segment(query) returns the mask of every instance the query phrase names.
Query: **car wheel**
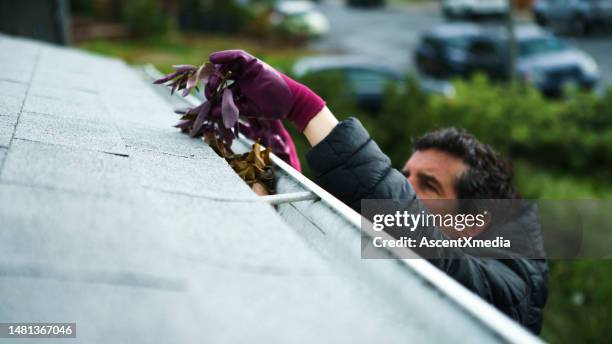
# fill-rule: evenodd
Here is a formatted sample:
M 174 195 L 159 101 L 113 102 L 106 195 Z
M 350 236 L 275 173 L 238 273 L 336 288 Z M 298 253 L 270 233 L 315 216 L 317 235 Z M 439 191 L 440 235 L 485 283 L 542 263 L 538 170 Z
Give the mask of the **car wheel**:
M 347 5 L 354 7 L 382 7 L 386 5 L 386 0 L 347 0 Z
M 583 17 L 581 16 L 577 16 L 572 22 L 573 32 L 576 34 L 580 35 L 584 35 L 588 33 L 590 28 L 588 21 Z
M 535 20 L 538 25 L 544 27 L 547 25 L 546 18 L 541 14 L 537 13 L 533 16 L 535 16 Z
M 447 8 L 444 8 L 443 10 L 443 14 L 444 18 L 448 20 L 448 21 L 452 21 L 456 19 L 456 16 L 454 12 Z
M 464 11 L 462 17 L 467 19 L 471 21 L 476 21 L 481 18 L 472 10 L 470 9 Z

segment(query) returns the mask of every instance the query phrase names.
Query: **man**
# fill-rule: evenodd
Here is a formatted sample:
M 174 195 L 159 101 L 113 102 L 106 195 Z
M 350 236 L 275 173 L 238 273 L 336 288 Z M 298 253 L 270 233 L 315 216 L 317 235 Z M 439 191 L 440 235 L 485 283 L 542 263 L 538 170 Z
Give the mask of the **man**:
M 481 143 L 474 136 L 452 128 L 428 134 L 415 141 L 415 152 L 406 163 L 402 172 L 392 169 L 390 160 L 378 147 L 357 119 L 352 118 L 339 122 L 327 107 L 322 99 L 309 89 L 284 75 L 244 51 L 230 50 L 211 54 L 210 61 L 232 72 L 236 79 L 232 86 L 236 104 L 242 115 L 273 121 L 285 119 L 296 125 L 312 146 L 306 158 L 315 175 L 317 183 L 356 211 L 361 212 L 361 201 L 365 199 L 388 199 L 402 201 L 415 201 L 437 199 L 514 199 L 518 197 L 513 185 L 511 171 L 508 165 L 492 148 Z M 480 258 L 463 251 L 454 250 L 451 260 L 447 256 L 428 260 L 459 282 L 535 333 L 540 331 L 542 324 L 542 313 L 547 294 L 547 262 L 543 259 L 531 259 L 516 257 L 509 259 Z M 542 246 L 537 218 L 531 210 L 505 229 L 532 245 Z M 218 88 L 218 81 L 209 80 L 205 88 L 212 90 Z M 279 125 L 278 136 L 291 140 L 283 127 Z M 430 234 L 436 238 L 446 237 L 440 229 Z M 463 235 L 482 235 L 481 232 Z M 294 149 L 290 155 L 296 156 Z

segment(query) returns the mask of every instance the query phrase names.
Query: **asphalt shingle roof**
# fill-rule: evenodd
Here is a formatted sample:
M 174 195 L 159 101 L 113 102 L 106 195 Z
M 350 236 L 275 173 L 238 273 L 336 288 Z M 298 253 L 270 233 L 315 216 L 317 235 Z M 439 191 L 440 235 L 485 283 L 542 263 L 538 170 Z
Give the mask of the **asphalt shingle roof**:
M 257 342 L 381 342 L 465 339 L 477 332 L 482 343 L 496 338 L 421 281 L 392 261 L 332 261 L 308 243 L 308 226 L 289 226 L 270 205 L 242 200 L 238 202 L 220 201 L 216 196 L 255 197 L 251 191 L 209 147 L 173 129 L 172 107 L 135 70 L 118 60 L 69 49 L 0 35 L 0 226 L 0 321 L 5 322 L 77 322 L 77 339 L 85 343 Z M 340 252 L 343 243 L 335 240 L 333 252 Z M 352 251 L 358 252 L 359 233 L 351 233 L 357 246 Z M 384 275 L 385 281 L 372 277 L 373 272 Z M 349 233 L 330 234 L 329 240 Z

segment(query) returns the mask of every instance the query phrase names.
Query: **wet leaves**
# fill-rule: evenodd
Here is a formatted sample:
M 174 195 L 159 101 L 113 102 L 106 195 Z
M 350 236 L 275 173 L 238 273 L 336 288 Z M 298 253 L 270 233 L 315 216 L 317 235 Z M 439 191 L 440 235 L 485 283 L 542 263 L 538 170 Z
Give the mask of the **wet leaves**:
M 186 65 L 173 65 L 175 71 L 155 81 L 154 84 L 163 84 L 171 89 L 171 93 L 182 91 L 181 96 L 188 96 L 194 89 L 198 91 L 201 83 L 212 77 L 219 79 L 219 86 L 209 98 L 196 107 L 178 110 L 174 111 L 182 116 L 180 121 L 174 126 L 193 137 L 204 136 L 208 138 L 204 141 L 211 141 L 210 137 L 215 136 L 215 144 L 224 146 L 218 150 L 224 152 L 231 152 L 231 144 L 238 133 L 237 126 L 239 115 L 238 107 L 234 103 L 232 91 L 227 87 L 230 82 L 231 72 L 222 73 L 221 68 L 210 63 L 205 63 L 200 66 Z
M 225 127 L 230 128 L 234 127 L 238 120 L 239 115 L 239 111 L 237 107 L 234 102 L 232 90 L 229 88 L 225 88 L 223 92 L 222 101 L 222 116 Z
M 256 183 L 260 183 L 266 188 L 269 193 L 272 192 L 272 185 L 274 178 L 274 172 L 272 168 L 272 163 L 270 159 L 270 148 L 263 148 L 258 141 L 252 145 L 251 151 L 247 153 L 232 156 L 227 158 L 228 161 L 236 173 L 251 187 Z
M 197 113 L 197 117 L 193 120 L 193 124 L 190 131 L 190 136 L 193 137 L 198 135 L 202 129 L 205 120 L 209 113 L 211 109 L 211 102 L 206 101 L 196 108 L 193 109 L 193 114 Z
M 217 154 L 226 159 L 239 176 L 246 181 L 249 186 L 265 187 L 267 192 L 271 192 L 274 178 L 274 173 L 269 155 L 271 149 L 262 147 L 259 140 L 268 143 L 277 135 L 268 123 L 258 124 L 259 120 L 253 117 L 249 118 L 248 124 L 239 122 L 240 110 L 236 103 L 236 99 L 240 97 L 239 88 L 232 84 L 232 72 L 210 63 L 205 63 L 200 66 L 186 65 L 175 65 L 173 72 L 155 81 L 154 84 L 163 84 L 171 89 L 171 93 L 182 90 L 181 96 L 187 96 L 194 90 L 199 91 L 200 83 L 205 82 L 216 86 L 206 90 L 206 100 L 196 107 L 176 110 L 177 114 L 181 115 L 180 121 L 174 126 L 192 137 L 200 137 L 215 150 Z M 231 149 L 232 142 L 237 136 L 240 129 L 246 136 L 257 141 L 250 152 L 243 154 L 234 154 Z M 283 153 L 284 143 L 270 145 L 276 153 Z M 253 131 L 253 125 L 259 129 Z

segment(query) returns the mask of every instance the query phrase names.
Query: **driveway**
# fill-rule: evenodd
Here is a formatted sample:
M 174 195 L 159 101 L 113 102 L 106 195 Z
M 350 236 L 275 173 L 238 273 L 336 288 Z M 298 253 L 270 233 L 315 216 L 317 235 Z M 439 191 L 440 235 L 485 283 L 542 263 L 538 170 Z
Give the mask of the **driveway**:
M 324 38 L 313 43 L 313 49 L 328 53 L 345 53 L 353 55 L 362 55 L 375 58 L 383 64 L 402 70 L 408 71 L 412 69 L 413 52 L 418 41 L 420 33 L 444 21 L 437 3 L 429 2 L 407 6 L 388 6 L 384 8 L 368 9 L 357 9 L 346 6 L 341 1 L 330 1 L 319 5 L 321 11 L 329 18 L 331 25 L 330 34 Z M 604 84 L 612 85 L 612 33 L 600 36 L 582 38 L 572 37 L 563 37 L 564 40 L 590 53 L 599 64 Z
M 346 6 L 339 2 L 330 2 L 320 5 L 320 10 L 330 19 L 331 27 L 329 35 L 314 44 L 315 49 L 328 52 L 340 52 L 357 55 L 363 55 L 376 58 L 386 65 L 403 70 L 409 70 L 412 65 L 412 54 L 420 36 L 421 32 L 443 21 L 438 12 L 437 6 L 428 5 L 419 5 L 399 7 L 390 7 L 371 9 L 357 9 Z

